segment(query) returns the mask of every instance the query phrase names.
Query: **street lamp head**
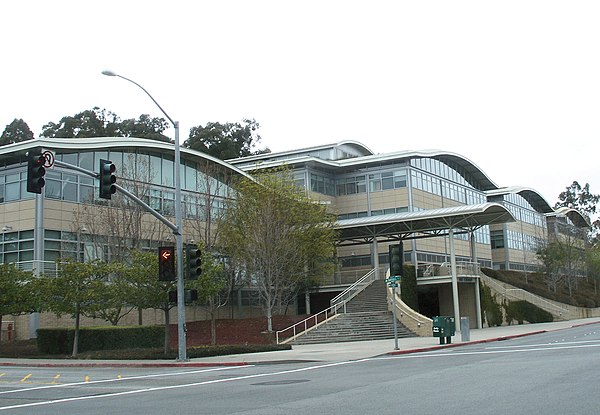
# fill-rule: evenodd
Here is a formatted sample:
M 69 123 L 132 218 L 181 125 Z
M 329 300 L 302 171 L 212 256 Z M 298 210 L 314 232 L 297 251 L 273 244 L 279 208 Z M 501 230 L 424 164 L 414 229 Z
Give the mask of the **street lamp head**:
M 103 70 L 102 73 L 103 75 L 110 76 L 118 76 L 115 72 L 108 70 Z

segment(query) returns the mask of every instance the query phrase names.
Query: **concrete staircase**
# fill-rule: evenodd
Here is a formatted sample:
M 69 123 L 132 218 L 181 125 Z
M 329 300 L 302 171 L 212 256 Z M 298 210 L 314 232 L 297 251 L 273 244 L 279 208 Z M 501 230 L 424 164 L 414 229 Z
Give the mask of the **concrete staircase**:
M 311 344 L 341 342 L 363 341 L 394 338 L 393 321 L 393 314 L 387 310 L 387 298 L 385 282 L 381 280 L 377 280 L 346 304 L 346 314 L 341 313 L 329 322 L 318 327 L 295 339 L 291 344 Z M 398 337 L 414 337 L 415 335 L 398 322 Z

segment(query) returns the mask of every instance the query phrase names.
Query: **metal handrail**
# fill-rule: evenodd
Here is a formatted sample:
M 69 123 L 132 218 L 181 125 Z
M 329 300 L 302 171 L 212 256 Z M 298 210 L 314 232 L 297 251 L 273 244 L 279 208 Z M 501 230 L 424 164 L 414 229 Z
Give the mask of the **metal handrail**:
M 329 301 L 332 306 L 343 301 L 344 303 L 348 301 L 357 295 L 373 282 L 377 277 L 376 269 L 372 269 L 366 274 L 331 300 Z M 348 298 L 344 300 L 341 299 L 348 296 Z
M 337 311 L 341 308 L 343 308 L 343 313 L 346 313 L 346 303 L 367 287 L 370 283 L 376 279 L 377 274 L 374 268 L 329 302 L 332 305 L 328 308 L 293 325 L 281 330 L 276 331 L 276 343 L 280 345 L 280 334 L 291 330 L 293 335 L 285 340 L 286 342 L 292 340 L 307 331 L 309 328 L 312 329 L 326 322 L 337 315 Z M 340 300 L 350 292 L 353 292 L 346 300 Z M 324 317 L 320 323 L 319 321 L 319 317 Z M 303 325 L 303 330 L 297 331 L 297 328 L 302 328 Z M 368 284 L 364 282 L 368 280 Z M 360 286 L 360 289 L 355 289 Z M 312 323 L 309 327 L 309 322 Z
M 337 316 L 337 311 L 340 307 L 345 306 L 345 301 L 344 303 L 336 304 L 295 324 L 284 329 L 276 331 L 276 343 L 280 344 L 284 341 L 288 341 L 292 340 L 305 332 L 309 329 L 313 329 L 326 322 L 332 318 Z M 284 340 L 280 341 L 280 334 L 281 334 L 292 329 L 292 335 L 288 338 Z M 305 327 L 298 332 L 296 328 L 300 326 L 304 326 Z M 309 326 L 309 322 L 313 322 L 311 321 L 314 320 L 313 324 Z M 319 317 L 324 317 L 319 323 Z

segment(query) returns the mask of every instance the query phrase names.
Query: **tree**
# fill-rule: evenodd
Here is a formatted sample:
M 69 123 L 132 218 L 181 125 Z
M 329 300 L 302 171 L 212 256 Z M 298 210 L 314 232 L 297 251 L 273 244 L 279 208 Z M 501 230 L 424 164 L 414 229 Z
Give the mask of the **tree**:
M 15 267 L 14 264 L 0 264 L 0 328 L 2 324 L 3 316 L 11 314 L 13 315 L 37 311 L 38 295 L 39 291 L 34 288 L 34 279 L 31 272 L 22 271 Z
M 46 294 L 45 308 L 59 316 L 66 314 L 75 319 L 75 329 L 72 356 L 76 357 L 78 353 L 80 319 L 82 315 L 93 317 L 103 305 L 104 288 L 110 269 L 106 263 L 100 261 L 82 262 L 77 262 L 71 259 L 61 259 L 58 263 L 58 272 L 56 277 L 40 279 L 43 283 L 42 288 Z
M 7 125 L 4 131 L 0 137 L 0 146 L 34 139 L 34 135 L 27 124 L 21 119 L 15 119 L 8 125 Z
M 169 138 L 162 133 L 168 128 L 168 124 L 164 118 L 152 118 L 146 114 L 141 114 L 138 120 L 132 119 L 121 121 L 117 115 L 109 111 L 95 107 L 91 110 L 86 110 L 72 116 L 65 116 L 57 123 L 50 122 L 43 126 L 42 137 L 77 138 L 104 137 L 132 137 L 153 139 L 159 141 L 170 142 Z
M 334 245 L 337 236 L 334 217 L 327 213 L 325 206 L 314 202 L 300 189 L 295 186 L 288 171 L 283 170 L 255 174 L 258 182 L 242 177 L 236 187 L 239 196 L 230 202 L 224 220 L 220 223 L 221 241 L 233 264 L 245 278 L 248 284 L 257 288 L 266 319 L 268 331 L 272 331 L 272 318 L 275 307 L 286 305 L 297 297 L 298 291 L 306 281 L 319 280 L 324 275 L 331 272 L 333 267 Z
M 589 189 L 589 185 L 587 182 L 583 187 L 576 181 L 572 181 L 574 182 L 559 194 L 559 201 L 555 204 L 554 208 L 567 207 L 575 209 L 591 217 L 598 213 L 597 207 L 600 200 L 600 195 L 592 194 Z M 600 220 L 598 219 L 592 223 L 591 236 L 596 235 L 600 230 Z
M 226 269 L 224 264 L 217 259 L 213 253 L 205 249 L 201 249 L 201 255 L 202 271 L 198 279 L 188 282 L 187 287 L 198 290 L 198 304 L 203 305 L 209 313 L 211 318 L 211 344 L 216 345 L 216 316 L 218 309 L 226 305 L 229 299 L 231 288 L 233 281 Z
M 117 129 L 118 118 L 117 115 L 104 109 L 100 110 L 97 106 L 90 110 L 86 110 L 72 116 L 65 116 L 57 123 L 50 122 L 43 126 L 41 136 L 51 138 L 83 138 L 98 137 L 115 136 Z
M 166 142 L 171 142 L 170 138 L 163 134 L 169 125 L 164 118 L 152 118 L 147 114 L 141 114 L 137 120 L 131 119 L 124 120 L 118 124 L 118 132 L 117 136 L 143 138 Z
M 169 311 L 176 305 L 168 302 L 168 291 L 175 289 L 175 282 L 164 282 L 158 280 L 158 259 L 155 251 L 140 251 L 134 250 L 130 252 L 130 257 L 128 262 L 122 264 L 118 272 L 126 283 L 124 289 L 128 303 L 140 310 L 149 308 L 162 310 L 165 318 L 165 334 L 164 353 L 167 354 L 170 348 L 170 329 L 169 331 L 170 320 Z
M 592 278 L 594 282 L 595 293 L 597 293 L 597 283 L 600 279 L 600 244 L 596 244 L 588 249 L 586 253 L 586 265 L 588 276 Z
M 254 149 L 260 140 L 260 136 L 256 133 L 260 126 L 254 119 L 244 119 L 242 123 L 228 123 L 222 124 L 218 122 L 209 122 L 204 127 L 201 125 L 191 128 L 188 140 L 184 141 L 184 146 L 210 155 L 219 159 L 224 160 L 271 152 L 268 148 L 257 150 Z

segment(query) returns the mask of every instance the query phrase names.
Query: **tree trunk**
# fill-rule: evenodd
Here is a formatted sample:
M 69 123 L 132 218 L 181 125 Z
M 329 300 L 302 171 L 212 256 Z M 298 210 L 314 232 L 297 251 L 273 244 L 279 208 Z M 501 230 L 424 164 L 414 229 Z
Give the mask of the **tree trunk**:
M 267 330 L 270 334 L 273 330 L 272 319 L 272 312 L 273 311 L 269 310 L 267 312 Z
M 138 325 L 143 325 L 142 318 L 143 310 L 142 308 L 138 308 Z
M 3 315 L 0 314 L 0 337 L 1 335 L 1 331 L 3 319 Z M 1 341 L 1 337 L 0 339 Z M 7 332 L 8 334 L 8 331 Z
M 170 350 L 170 314 L 168 309 L 164 309 L 166 310 L 163 310 L 165 314 L 165 331 L 164 348 L 164 352 L 165 356 Z
M 211 343 L 212 345 L 216 345 L 217 341 L 216 335 L 216 314 L 215 312 L 212 308 L 211 311 Z
M 80 307 L 78 304 L 76 308 L 75 323 L 75 327 L 73 344 L 72 357 L 75 358 L 78 354 L 78 350 L 80 322 Z

